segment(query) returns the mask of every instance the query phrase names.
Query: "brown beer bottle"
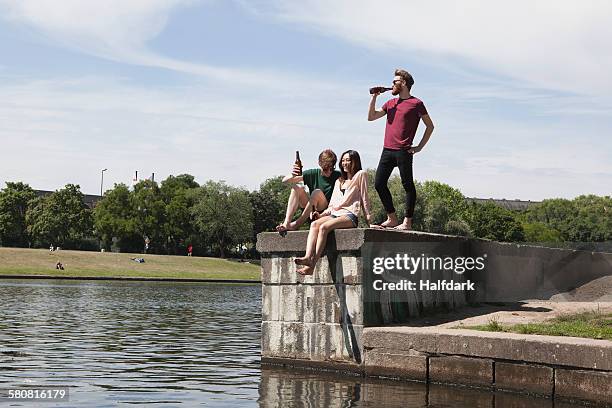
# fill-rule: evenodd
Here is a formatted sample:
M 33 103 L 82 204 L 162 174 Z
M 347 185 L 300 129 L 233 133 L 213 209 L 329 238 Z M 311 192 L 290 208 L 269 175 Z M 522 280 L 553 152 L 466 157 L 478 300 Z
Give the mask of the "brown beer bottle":
M 296 151 L 296 155 L 295 166 L 299 167 L 299 172 L 296 174 L 294 175 L 298 176 L 302 175 L 302 171 L 303 167 L 301 160 L 300 161 L 299 151 Z
M 373 87 L 369 89 L 370 94 L 378 93 L 382 93 L 390 90 L 393 88 L 390 88 L 378 86 L 379 87 Z

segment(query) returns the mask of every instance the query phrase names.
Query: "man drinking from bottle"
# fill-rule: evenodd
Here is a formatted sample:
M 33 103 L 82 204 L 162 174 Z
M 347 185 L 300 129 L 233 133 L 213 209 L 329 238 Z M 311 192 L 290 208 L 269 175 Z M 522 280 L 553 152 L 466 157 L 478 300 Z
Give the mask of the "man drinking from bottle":
M 375 187 L 387 213 L 387 218 L 380 227 L 393 228 L 400 230 L 410 230 L 412 226 L 412 220 L 416 198 L 416 190 L 413 178 L 413 155 L 421 151 L 428 141 L 434 129 L 434 125 L 422 101 L 410 94 L 411 88 L 414 83 L 413 76 L 403 69 L 397 69 L 394 74 L 392 93 L 396 98 L 391 99 L 384 103 L 381 109 L 376 110 L 376 99 L 385 88 L 379 87 L 371 89 L 372 97 L 369 105 L 368 122 L 387 116 L 384 141 L 384 146 L 375 176 Z M 399 170 L 402 184 L 406 194 L 405 217 L 400 225 L 390 191 L 387 184 L 392 172 L 396 166 Z M 415 146 L 412 145 L 420 119 L 426 126 L 423 136 L 419 144 Z

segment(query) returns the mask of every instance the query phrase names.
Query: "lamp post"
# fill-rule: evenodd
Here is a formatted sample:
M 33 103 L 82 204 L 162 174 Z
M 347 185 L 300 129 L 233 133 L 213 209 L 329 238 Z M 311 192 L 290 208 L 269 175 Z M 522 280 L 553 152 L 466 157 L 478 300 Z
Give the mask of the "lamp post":
M 107 171 L 107 168 L 105 168 L 101 170 L 101 179 L 100 194 L 101 199 L 103 195 L 103 188 L 104 172 Z

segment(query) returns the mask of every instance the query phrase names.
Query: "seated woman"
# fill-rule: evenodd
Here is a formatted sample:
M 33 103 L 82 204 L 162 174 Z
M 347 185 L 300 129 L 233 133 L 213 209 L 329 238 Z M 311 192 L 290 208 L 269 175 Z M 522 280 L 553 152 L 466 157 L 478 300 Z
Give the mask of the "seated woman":
M 320 215 L 315 212 L 312 217 L 316 220 L 311 224 L 307 240 L 306 253 L 304 257 L 295 259 L 295 263 L 303 266 L 296 271 L 302 275 L 309 275 L 314 272 L 314 268 L 326 245 L 327 236 L 333 229 L 352 228 L 357 227 L 359 215 L 363 209 L 368 224 L 371 223 L 370 207 L 368 195 L 367 180 L 367 173 L 362 169 L 360 157 L 357 151 L 349 150 L 341 154 L 340 170 L 342 175 L 335 183 L 329 206 Z

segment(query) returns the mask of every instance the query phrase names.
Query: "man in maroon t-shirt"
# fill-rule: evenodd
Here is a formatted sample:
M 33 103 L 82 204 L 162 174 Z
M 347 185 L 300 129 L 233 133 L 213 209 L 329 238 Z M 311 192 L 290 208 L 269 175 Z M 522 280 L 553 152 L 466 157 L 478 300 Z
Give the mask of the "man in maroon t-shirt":
M 376 109 L 376 98 L 380 93 L 373 93 L 369 107 L 368 120 L 372 121 L 387 116 L 383 151 L 377 169 L 375 180 L 375 187 L 387 213 L 387 219 L 380 226 L 409 231 L 412 227 L 412 220 L 416 198 L 416 189 L 414 184 L 412 167 L 413 161 L 413 154 L 421 151 L 428 141 L 434 129 L 433 123 L 422 101 L 409 93 L 414 82 L 412 77 L 406 70 L 396 69 L 391 93 L 399 98 L 391 99 L 384 104 L 380 110 Z M 406 193 L 406 203 L 405 218 L 400 225 L 389 189 L 387 184 L 394 167 L 399 167 L 402 184 Z M 426 127 L 423 137 L 417 146 L 412 145 L 420 119 L 424 122 Z

